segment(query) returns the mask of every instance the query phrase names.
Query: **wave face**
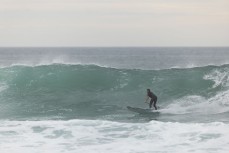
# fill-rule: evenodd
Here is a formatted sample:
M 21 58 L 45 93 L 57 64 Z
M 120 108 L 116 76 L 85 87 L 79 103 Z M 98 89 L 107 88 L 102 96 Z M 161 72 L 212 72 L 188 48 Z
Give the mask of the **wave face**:
M 209 66 L 193 68 L 154 70 L 124 69 L 118 69 L 93 65 L 78 65 L 52 64 L 54 65 L 33 66 L 16 66 L 0 68 L 0 115 L 1 119 L 37 119 L 41 118 L 80 119 L 97 119 L 120 120 L 136 120 L 130 117 L 132 113 L 127 110 L 125 106 L 144 107 L 149 107 L 144 102 L 147 88 L 151 88 L 158 97 L 158 104 L 161 108 L 159 112 L 165 115 L 160 115 L 157 119 L 167 121 L 169 120 L 189 122 L 204 121 L 209 122 L 213 120 L 228 121 L 229 105 L 229 89 L 229 65 L 215 66 Z M 155 116 L 143 117 L 149 119 L 155 118 Z

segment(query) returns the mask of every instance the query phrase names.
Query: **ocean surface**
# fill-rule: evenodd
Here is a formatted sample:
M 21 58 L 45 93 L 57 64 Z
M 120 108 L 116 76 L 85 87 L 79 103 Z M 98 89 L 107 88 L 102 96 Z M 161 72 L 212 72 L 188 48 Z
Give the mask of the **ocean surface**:
M 229 153 L 229 47 L 202 47 L 198 48 L 192 47 L 183 48 L 179 47 L 130 48 L 132 47 L 116 48 L 48 48 L 0 48 L 0 153 L 109 153 Z M 128 110 L 127 106 L 142 108 L 149 108 L 145 101 L 147 87 L 151 89 L 158 97 L 157 105 L 161 108 L 154 113 L 139 114 Z

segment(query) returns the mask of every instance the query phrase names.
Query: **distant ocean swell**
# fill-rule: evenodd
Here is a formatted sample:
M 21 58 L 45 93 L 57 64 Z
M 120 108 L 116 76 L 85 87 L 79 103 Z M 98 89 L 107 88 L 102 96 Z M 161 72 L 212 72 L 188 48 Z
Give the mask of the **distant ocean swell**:
M 110 116 L 119 114 L 120 116 L 128 114 L 126 107 L 128 105 L 139 107 L 146 106 L 143 102 L 145 97 L 145 88 L 151 88 L 158 95 L 159 99 L 158 103 L 161 107 L 161 113 L 170 114 L 204 113 L 209 114 L 229 113 L 229 65 L 215 66 L 209 66 L 193 68 L 176 69 L 152 70 L 126 69 L 118 69 L 93 65 L 77 65 L 51 64 L 53 65 L 33 66 L 16 66 L 1 68 L 0 71 L 0 113 L 1 119 L 10 119 L 37 118 L 44 117 L 70 119 L 78 118 L 83 119 L 103 118 L 105 116 Z

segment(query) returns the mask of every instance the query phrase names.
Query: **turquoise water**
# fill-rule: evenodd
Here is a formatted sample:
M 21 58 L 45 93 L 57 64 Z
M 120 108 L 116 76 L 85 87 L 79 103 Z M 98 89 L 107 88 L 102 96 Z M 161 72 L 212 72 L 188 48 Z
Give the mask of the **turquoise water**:
M 7 152 L 85 152 L 150 152 L 196 152 L 201 153 L 205 152 L 224 153 L 228 152 L 229 136 L 228 128 L 229 116 L 229 61 L 229 48 L 223 48 L 0 48 L 0 56 L 0 141 L 0 152 Z M 142 108 L 149 108 L 144 102 L 147 88 L 151 88 L 158 97 L 158 104 L 160 108 L 157 115 L 153 114 L 138 114 L 127 110 L 125 106 L 130 106 Z
M 165 115 L 156 117 L 162 121 L 199 122 L 206 122 L 223 120 L 228 122 L 229 104 L 227 100 L 228 88 L 229 65 L 200 67 L 196 68 L 180 69 L 152 70 L 138 70 L 108 68 L 92 65 L 72 65 L 57 64 L 53 65 L 49 65 L 30 67 L 32 66 L 14 66 L 0 69 L 1 94 L 1 109 L 0 113 L 1 119 L 27 119 L 31 117 L 35 119 L 47 118 L 72 119 L 104 119 L 118 121 L 123 120 L 128 121 L 131 114 L 126 108 L 127 105 L 138 107 L 147 108 L 148 106 L 143 103 L 146 95 L 146 88 L 151 88 L 158 97 L 158 104 L 161 108 L 161 112 Z M 189 120 L 185 119 L 190 116 L 194 117 Z M 136 118 L 133 122 L 140 120 Z M 222 113 L 226 116 L 222 118 Z M 202 113 L 203 109 L 207 112 Z M 149 119 L 144 117 L 142 119 Z

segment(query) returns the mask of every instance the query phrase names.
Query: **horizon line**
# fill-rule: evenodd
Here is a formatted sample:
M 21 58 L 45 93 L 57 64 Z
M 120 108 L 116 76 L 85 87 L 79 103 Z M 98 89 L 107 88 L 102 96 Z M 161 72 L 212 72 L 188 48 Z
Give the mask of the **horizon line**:
M 229 46 L 0 46 L 0 48 L 218 48 L 222 47 L 220 48 L 225 48 L 229 47 Z

